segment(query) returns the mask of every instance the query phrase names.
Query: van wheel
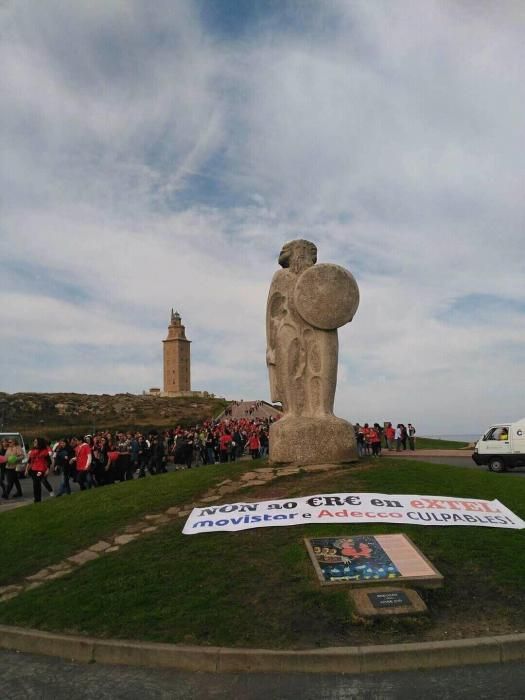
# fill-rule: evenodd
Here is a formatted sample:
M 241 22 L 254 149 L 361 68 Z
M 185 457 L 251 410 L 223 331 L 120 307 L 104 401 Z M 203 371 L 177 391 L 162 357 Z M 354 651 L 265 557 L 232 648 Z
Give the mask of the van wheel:
M 489 464 L 489 470 L 493 472 L 498 473 L 504 472 L 506 471 L 506 467 L 504 461 L 500 458 L 492 458 Z

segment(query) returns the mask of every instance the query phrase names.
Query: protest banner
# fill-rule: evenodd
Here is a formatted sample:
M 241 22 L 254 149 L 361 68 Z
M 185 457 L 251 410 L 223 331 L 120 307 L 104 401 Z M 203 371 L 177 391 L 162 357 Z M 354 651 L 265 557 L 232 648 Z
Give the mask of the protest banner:
M 188 518 L 182 532 L 189 535 L 207 532 L 227 531 L 231 532 L 262 527 L 297 525 L 301 523 L 359 523 L 368 522 L 394 524 L 398 523 L 431 526 L 472 526 L 517 529 L 525 529 L 525 522 L 497 500 L 488 500 L 439 496 L 403 495 L 368 493 L 338 493 L 249 503 L 237 503 L 194 508 Z

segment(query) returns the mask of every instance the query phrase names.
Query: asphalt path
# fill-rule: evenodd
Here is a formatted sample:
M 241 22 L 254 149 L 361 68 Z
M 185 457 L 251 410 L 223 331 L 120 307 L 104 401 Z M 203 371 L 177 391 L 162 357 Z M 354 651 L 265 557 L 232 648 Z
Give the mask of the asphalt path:
M 470 456 L 466 457 L 417 457 L 417 452 L 414 457 L 407 457 L 407 459 L 418 459 L 427 463 L 442 464 L 477 470 L 478 471 L 488 471 L 488 467 L 485 465 L 477 465 Z M 499 475 L 502 478 L 508 478 L 508 476 L 518 476 L 525 477 L 525 470 L 524 466 L 519 468 L 516 468 Z
M 22 498 L 13 498 L 14 493 L 17 491 L 13 488 L 8 502 L 0 498 L 0 513 L 31 503 L 33 503 L 33 489 L 31 477 L 27 477 L 20 480 L 23 496 Z M 48 479 L 55 493 L 58 493 L 62 479 L 61 475 L 49 475 Z M 42 486 L 42 500 L 46 500 L 50 497 L 46 489 Z M 70 480 L 72 493 L 79 491 L 79 486 Z
M 171 669 L 155 669 L 70 662 L 47 657 L 22 654 L 14 652 L 0 652 L 0 697 L 4 700 L 208 700 L 342 700 L 407 700 L 424 698 L 428 700 L 494 700 L 501 697 L 507 700 L 523 699 L 525 684 L 525 664 L 488 665 L 419 671 L 358 675 L 334 674 L 220 674 L 179 672 Z
M 418 456 L 417 452 L 409 456 L 403 455 L 403 458 L 409 459 L 413 459 L 435 464 L 442 464 L 482 471 L 487 471 L 488 467 L 484 465 L 480 466 L 476 465 L 470 456 L 460 457 L 436 457 Z M 19 499 L 11 499 L 8 501 L 0 500 L 0 513 L 13 509 L 22 505 L 26 505 L 33 502 L 32 487 L 32 482 L 30 478 L 21 479 L 22 490 L 24 495 Z M 525 467 L 511 470 L 499 475 L 503 479 L 511 477 L 525 477 Z M 55 492 L 58 493 L 59 488 L 61 481 L 61 476 L 51 475 L 48 478 Z M 71 487 L 73 494 L 79 491 L 78 485 L 71 480 Z M 45 488 L 42 488 L 42 499 L 44 500 L 50 497 Z M 173 472 L 173 465 L 168 465 L 168 470 Z M 148 473 L 145 478 L 152 478 Z M 11 495 L 13 495 L 14 488 Z
M 31 477 L 27 477 L 20 480 L 23 494 L 22 498 L 12 498 L 15 492 L 13 487 L 10 497 L 7 501 L 0 499 L 0 513 L 31 503 L 33 503 L 33 487 Z M 62 476 L 58 475 L 50 474 L 48 480 L 52 487 L 55 494 L 59 492 Z M 72 495 L 80 491 L 79 486 L 70 478 L 70 484 Z M 46 500 L 51 497 L 43 485 L 42 488 L 42 501 Z M 168 471 L 175 471 L 173 465 L 168 465 Z M 146 472 L 146 478 L 155 478 Z M 67 494 L 61 497 L 68 497 Z

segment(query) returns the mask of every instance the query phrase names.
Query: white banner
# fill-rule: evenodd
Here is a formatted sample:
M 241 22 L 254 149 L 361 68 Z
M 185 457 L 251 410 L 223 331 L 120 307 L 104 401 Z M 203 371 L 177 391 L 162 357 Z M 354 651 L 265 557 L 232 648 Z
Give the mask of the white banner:
M 400 495 L 365 493 L 339 493 L 250 503 L 238 503 L 194 508 L 185 523 L 183 533 L 189 535 L 207 532 L 226 531 L 230 532 L 261 527 L 286 526 L 308 523 L 359 523 L 368 522 L 393 524 L 400 523 L 418 525 L 451 526 L 474 526 L 519 529 L 525 528 L 525 522 L 497 500 L 469 499 L 437 496 Z

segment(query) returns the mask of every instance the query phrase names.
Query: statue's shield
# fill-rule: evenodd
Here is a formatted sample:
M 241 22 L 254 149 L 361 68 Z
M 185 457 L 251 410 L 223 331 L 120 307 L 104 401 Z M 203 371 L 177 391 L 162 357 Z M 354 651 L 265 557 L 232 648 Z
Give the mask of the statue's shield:
M 308 323 L 317 328 L 325 330 L 338 328 L 351 321 L 359 305 L 359 291 L 358 286 L 352 274 L 342 267 L 332 264 L 314 264 L 299 275 L 294 292 L 295 307 L 302 318 Z

